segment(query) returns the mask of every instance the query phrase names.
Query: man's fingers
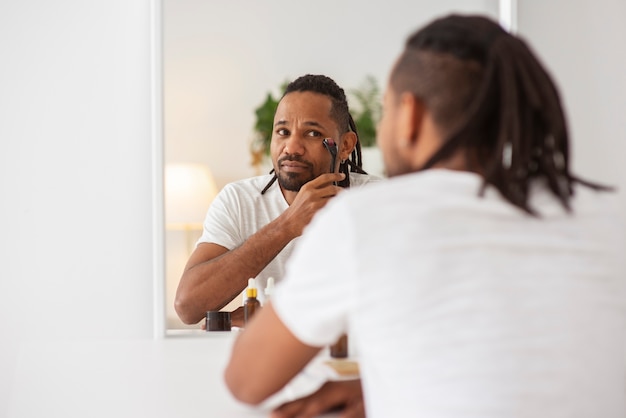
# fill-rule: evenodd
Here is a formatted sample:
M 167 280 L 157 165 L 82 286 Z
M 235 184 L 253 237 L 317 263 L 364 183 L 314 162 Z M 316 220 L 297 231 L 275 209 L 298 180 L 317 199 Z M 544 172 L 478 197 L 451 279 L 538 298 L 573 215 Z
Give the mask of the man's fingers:
M 349 418 L 364 418 L 364 410 L 360 388 L 360 382 L 355 382 L 327 382 L 316 392 L 306 397 L 285 404 L 273 411 L 271 417 L 276 418 L 311 418 L 333 409 L 343 409 L 342 413 L 342 417 Z
M 346 177 L 344 173 L 325 173 L 320 175 L 306 184 L 310 184 L 310 187 L 317 188 L 322 187 L 342 180 Z
M 358 400 L 354 400 L 354 402 L 350 404 L 346 405 L 340 416 L 342 418 L 365 418 L 365 411 L 363 399 Z
M 240 327 L 240 328 L 244 326 L 244 310 L 242 306 L 238 306 L 235 310 L 231 312 L 231 326 Z
M 275 418 L 306 418 L 313 417 L 320 414 L 326 410 L 323 409 L 319 410 L 319 406 L 316 406 L 316 400 L 307 397 L 294 401 L 285 404 L 273 411 L 270 417 Z
M 286 403 L 277 408 L 272 414 L 271 417 L 276 418 L 292 418 L 296 417 L 301 418 L 305 418 L 314 417 L 336 406 L 335 400 L 331 397 L 329 392 L 326 389 L 326 383 L 321 389 L 310 395 L 300 399 Z

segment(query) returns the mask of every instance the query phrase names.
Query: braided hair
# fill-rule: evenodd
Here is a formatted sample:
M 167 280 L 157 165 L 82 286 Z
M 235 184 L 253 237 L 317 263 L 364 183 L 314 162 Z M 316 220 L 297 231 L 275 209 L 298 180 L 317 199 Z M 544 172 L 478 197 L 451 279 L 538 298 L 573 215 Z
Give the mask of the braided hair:
M 329 77 L 322 75 L 315 75 L 307 74 L 296 79 L 288 84 L 281 99 L 291 92 L 311 92 L 321 94 L 330 98 L 332 104 L 331 108 L 330 115 L 336 123 L 339 128 L 340 135 L 350 132 L 354 132 L 357 138 L 357 142 L 348 159 L 340 163 L 339 172 L 344 173 L 345 177 L 338 185 L 342 187 L 350 187 L 350 182 L 349 173 L 354 172 L 363 174 L 367 174 L 362 168 L 362 163 L 361 144 L 359 139 L 356 125 L 349 111 L 348 104 L 344 90 L 340 87 Z M 265 193 L 278 178 L 273 168 L 269 174 L 274 174 L 272 178 L 261 192 L 261 195 Z
M 565 210 L 571 211 L 570 198 L 574 194 L 573 183 L 579 183 L 597 190 L 609 190 L 610 188 L 580 179 L 570 172 L 569 159 L 569 140 L 565 118 L 557 89 L 547 72 L 524 41 L 502 29 L 499 25 L 485 17 L 451 15 L 434 21 L 410 36 L 390 78 L 390 86 L 397 93 L 410 92 L 421 100 L 432 113 L 435 122 L 442 130 L 443 144 L 420 169 L 427 169 L 448 158 L 460 149 L 466 150 L 469 168 L 482 174 L 483 182 L 479 194 L 483 195 L 488 184 L 494 186 L 506 200 L 532 215 L 539 216 L 529 205 L 529 189 L 533 179 L 544 179 L 552 193 L 558 198 Z

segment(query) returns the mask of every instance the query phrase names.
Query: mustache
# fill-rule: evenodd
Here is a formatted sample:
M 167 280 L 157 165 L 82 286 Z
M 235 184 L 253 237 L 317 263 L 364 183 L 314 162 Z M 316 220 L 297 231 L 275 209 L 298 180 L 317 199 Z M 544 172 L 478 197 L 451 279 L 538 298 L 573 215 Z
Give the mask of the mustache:
M 297 155 L 286 155 L 286 156 L 279 158 L 277 162 L 280 167 L 281 162 L 287 161 L 291 161 L 300 163 L 305 165 L 309 168 L 313 169 L 313 164 L 308 161 L 305 160 L 301 157 Z

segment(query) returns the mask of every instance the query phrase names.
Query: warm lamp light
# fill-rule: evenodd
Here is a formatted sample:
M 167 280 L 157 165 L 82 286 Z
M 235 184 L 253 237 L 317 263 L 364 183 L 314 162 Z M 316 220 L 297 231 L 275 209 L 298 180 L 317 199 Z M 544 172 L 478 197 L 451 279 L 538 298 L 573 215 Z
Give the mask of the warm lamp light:
M 165 165 L 165 221 L 167 228 L 188 230 L 202 229 L 202 224 L 209 206 L 218 191 L 217 187 L 208 167 L 202 164 L 188 163 L 175 163 Z

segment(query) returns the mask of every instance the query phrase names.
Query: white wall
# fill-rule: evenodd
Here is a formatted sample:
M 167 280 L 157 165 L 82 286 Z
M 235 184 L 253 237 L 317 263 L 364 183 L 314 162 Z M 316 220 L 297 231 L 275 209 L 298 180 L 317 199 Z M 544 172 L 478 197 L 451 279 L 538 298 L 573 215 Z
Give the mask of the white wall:
M 49 386 L 33 388 L 21 384 L 19 393 L 12 393 L 18 354 L 43 352 L 32 347 L 51 345 L 54 353 L 65 344 L 75 348 L 89 346 L 93 363 L 104 357 L 113 365 L 107 341 L 116 340 L 115 354 L 124 357 L 124 341 L 133 347 L 131 358 L 141 358 L 144 344 L 132 344 L 136 340 L 149 341 L 153 334 L 153 256 L 150 106 L 150 2 L 146 0 L 64 0 L 60 1 L 26 0 L 0 3 L 0 279 L 0 416 L 6 416 L 10 399 L 41 402 L 44 390 L 57 395 L 40 406 L 41 416 L 78 417 L 77 411 L 91 412 L 90 416 L 138 416 L 124 405 L 154 398 L 150 392 L 134 399 L 143 382 L 139 374 L 123 383 L 124 369 L 100 376 L 58 369 L 65 373 L 87 379 L 108 378 L 98 386 L 128 393 L 115 408 L 91 406 L 90 380 L 74 382 L 74 386 L 85 385 L 79 398 L 57 386 L 54 376 L 38 376 L 36 368 L 25 368 L 33 374 L 18 376 L 21 383 L 42 379 Z M 520 0 L 520 31 L 529 37 L 559 79 L 570 115 L 576 143 L 575 165 L 582 174 L 626 185 L 621 161 L 626 152 L 625 138 L 626 82 L 624 75 L 626 49 L 618 43 L 626 39 L 621 21 L 626 15 L 622 0 L 595 1 L 593 11 L 580 2 Z M 167 351 L 167 357 L 176 368 L 175 356 L 185 356 L 189 347 Z M 208 407 L 199 400 L 186 408 L 200 416 Z M 202 376 L 190 375 L 185 383 L 196 388 L 202 386 Z M 78 363 L 67 362 L 70 368 L 89 360 L 85 355 Z M 263 91 L 270 82 L 263 82 L 256 91 Z M 340 14 L 353 16 L 349 9 Z M 250 124 L 239 122 L 247 130 Z
M 61 1 L 25 0 L 18 2 L 0 1 L 0 330 L 0 417 L 5 416 L 18 354 L 29 341 L 151 338 L 153 334 L 153 258 L 150 90 L 150 0 L 65 0 Z

